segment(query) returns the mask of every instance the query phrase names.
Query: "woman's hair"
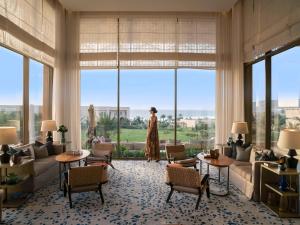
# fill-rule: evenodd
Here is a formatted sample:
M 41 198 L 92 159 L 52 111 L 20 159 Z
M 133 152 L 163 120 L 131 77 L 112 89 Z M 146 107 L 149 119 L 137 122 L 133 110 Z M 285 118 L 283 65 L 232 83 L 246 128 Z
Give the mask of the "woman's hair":
M 149 111 L 155 113 L 157 113 L 158 112 L 156 108 L 155 107 L 151 107 Z

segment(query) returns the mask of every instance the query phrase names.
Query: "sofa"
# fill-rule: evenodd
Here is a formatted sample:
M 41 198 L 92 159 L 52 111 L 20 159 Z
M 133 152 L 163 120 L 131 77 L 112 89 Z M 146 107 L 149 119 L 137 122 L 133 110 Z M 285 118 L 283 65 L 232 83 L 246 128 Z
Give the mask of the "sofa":
M 19 146 L 18 149 L 21 150 L 26 151 L 30 151 L 31 153 L 30 157 L 34 159 L 33 167 L 34 173 L 33 177 L 26 182 L 25 182 L 23 186 L 23 190 L 26 192 L 34 192 L 46 185 L 49 182 L 56 178 L 58 178 L 59 169 L 59 165 L 57 161 L 55 159 L 56 155 L 57 155 L 63 152 L 63 145 L 57 144 L 53 144 L 54 148 L 54 155 L 50 155 L 46 157 L 37 159 L 34 154 L 34 144 L 26 144 L 28 145 Z
M 255 201 L 260 201 L 260 168 L 262 164 L 269 161 L 256 161 L 255 159 L 256 151 L 271 151 L 269 150 L 265 150 L 259 149 L 254 146 L 251 151 L 249 161 L 240 161 L 233 159 L 234 162 L 229 166 L 230 179 L 230 183 L 237 187 L 240 191 L 246 195 L 248 199 L 251 199 Z M 231 147 L 225 146 L 222 150 L 222 154 L 227 155 L 225 156 L 230 156 L 232 151 Z M 284 155 L 284 152 L 276 148 L 273 150 L 276 156 L 276 157 L 280 157 Z M 223 169 L 220 173 L 227 178 L 227 170 Z M 273 181 L 274 177 L 269 177 L 269 181 Z

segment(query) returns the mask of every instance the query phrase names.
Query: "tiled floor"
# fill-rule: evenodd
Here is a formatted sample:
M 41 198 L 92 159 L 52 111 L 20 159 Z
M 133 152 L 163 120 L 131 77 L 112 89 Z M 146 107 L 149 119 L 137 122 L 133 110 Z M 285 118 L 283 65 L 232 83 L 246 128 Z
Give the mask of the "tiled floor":
M 112 224 L 125 225 L 125 224 L 132 225 L 139 224 L 143 225 L 178 224 L 186 225 L 191 224 L 285 224 L 300 224 L 300 220 L 290 219 L 279 219 L 270 211 L 262 205 L 254 202 L 250 201 L 233 186 L 230 187 L 231 191 L 230 195 L 226 197 L 212 196 L 208 200 L 204 194 L 198 210 L 194 209 L 197 197 L 192 195 L 180 193 L 174 193 L 169 204 L 165 202 L 167 195 L 169 191 L 169 187 L 164 183 L 165 173 L 164 173 L 166 162 L 155 163 L 155 162 L 148 163 L 145 161 L 114 161 L 115 169 L 109 169 L 110 182 L 104 185 L 103 192 L 106 204 L 102 205 L 99 199 L 99 194 L 94 192 L 77 194 L 73 194 L 73 199 L 74 209 L 69 209 L 68 199 L 63 197 L 63 193 L 58 191 L 58 180 L 52 182 L 46 187 L 34 194 L 24 206 L 18 209 L 4 209 L 3 213 L 4 223 L 9 224 L 93 224 L 108 225 Z

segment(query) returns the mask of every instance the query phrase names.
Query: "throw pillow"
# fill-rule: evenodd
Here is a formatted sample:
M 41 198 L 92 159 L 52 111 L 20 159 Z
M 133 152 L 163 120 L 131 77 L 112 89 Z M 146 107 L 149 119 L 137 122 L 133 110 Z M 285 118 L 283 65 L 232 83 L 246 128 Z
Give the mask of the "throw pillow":
M 35 151 L 35 158 L 38 159 L 44 158 L 48 157 L 48 151 L 46 145 L 42 145 L 44 146 L 36 147 L 34 151 Z
M 252 146 L 250 145 L 249 147 L 245 148 L 242 146 L 238 146 L 236 147 L 237 153 L 236 160 L 238 161 L 242 161 L 249 162 L 250 158 L 251 150 L 252 150 Z
M 275 155 L 273 150 L 263 150 L 260 152 L 256 152 L 255 160 L 258 161 L 275 161 L 279 159 L 275 156 Z

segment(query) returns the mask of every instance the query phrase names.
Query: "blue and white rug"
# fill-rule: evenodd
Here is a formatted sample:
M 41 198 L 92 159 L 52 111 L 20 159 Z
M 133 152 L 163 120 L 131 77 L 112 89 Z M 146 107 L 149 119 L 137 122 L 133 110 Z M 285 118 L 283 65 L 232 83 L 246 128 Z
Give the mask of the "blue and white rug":
M 74 208 L 70 209 L 68 199 L 63 197 L 63 193 L 58 190 L 58 180 L 53 181 L 49 185 L 35 193 L 25 205 L 18 209 L 3 209 L 3 223 L 8 224 L 86 224 L 113 225 L 150 225 L 173 224 L 189 225 L 192 224 L 198 225 L 203 224 L 300 224 L 300 220 L 292 219 L 281 219 L 276 216 L 269 210 L 261 204 L 250 201 L 232 185 L 230 188 L 231 192 L 229 196 L 225 197 L 220 197 L 212 195 L 209 200 L 204 194 L 198 210 L 195 210 L 197 196 L 183 193 L 174 192 L 169 204 L 165 202 L 167 196 L 169 192 L 169 186 L 165 185 L 165 170 L 166 162 L 162 162 L 158 163 L 154 162 L 148 163 L 145 161 L 114 161 L 115 170 L 109 168 L 109 174 L 110 180 L 103 188 L 105 202 L 102 206 L 98 193 L 93 192 L 76 194 L 72 194 Z

